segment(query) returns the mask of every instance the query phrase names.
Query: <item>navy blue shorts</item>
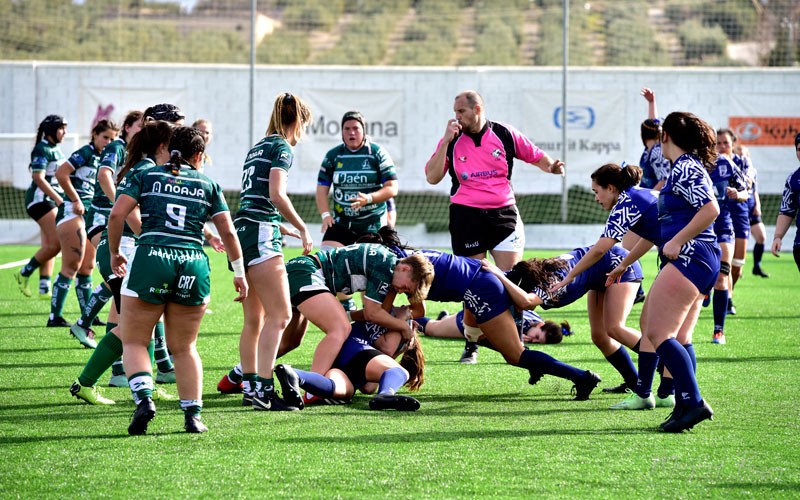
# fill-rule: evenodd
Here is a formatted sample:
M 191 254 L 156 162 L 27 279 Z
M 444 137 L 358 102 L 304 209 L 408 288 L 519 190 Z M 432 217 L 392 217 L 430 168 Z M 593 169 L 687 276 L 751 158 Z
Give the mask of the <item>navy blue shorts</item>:
M 484 323 L 507 311 L 511 304 L 510 298 L 506 292 L 504 285 L 495 275 L 487 271 L 481 270 L 475 277 L 465 292 L 464 297 L 464 304 L 466 309 L 473 313 L 479 325 Z
M 716 234 L 718 243 L 733 243 L 734 239 L 734 235 L 733 224 L 730 212 L 725 208 L 721 206 L 720 214 L 716 219 L 713 226 L 714 233 Z
M 748 206 L 746 202 L 738 202 L 734 204 L 732 203 L 729 207 L 735 238 L 740 239 L 745 239 L 749 238 L 750 232 L 750 219 Z
M 706 242 L 691 240 L 682 247 L 677 260 L 668 260 L 660 253 L 662 268 L 668 264 L 674 265 L 701 293 L 708 295 L 715 284 L 720 271 L 721 250 L 718 244 L 711 242 Z

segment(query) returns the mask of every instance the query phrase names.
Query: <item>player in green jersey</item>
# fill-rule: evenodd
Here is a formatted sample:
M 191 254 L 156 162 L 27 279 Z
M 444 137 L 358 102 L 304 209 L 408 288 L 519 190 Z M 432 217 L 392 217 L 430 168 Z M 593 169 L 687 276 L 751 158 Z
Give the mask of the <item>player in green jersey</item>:
M 112 270 L 108 244 L 107 231 L 104 231 L 97 249 L 97 267 L 107 286 L 112 290 L 114 307 L 110 308 L 105 336 L 100 340 L 79 376 L 73 383 L 70 389 L 72 395 L 91 404 L 98 405 L 109 405 L 115 402 L 100 395 L 97 384 L 102 375 L 112 367 L 112 375 L 108 385 L 112 387 L 129 387 L 122 365 L 121 357 L 123 349 L 118 326 L 121 311 L 119 307 L 121 300 L 120 293 L 122 278 L 116 276 Z M 116 172 L 120 180 L 132 176 L 135 172 L 169 162 L 169 147 L 173 126 L 165 121 L 148 122 L 130 141 L 127 146 L 126 163 Z M 157 382 L 162 382 L 167 375 L 174 381 L 175 374 L 163 338 L 164 334 L 163 321 L 156 326 L 156 333 L 161 335 L 153 343 L 153 354 L 158 367 Z M 127 218 L 120 243 L 120 250 L 129 261 L 134 254 L 137 235 L 141 232 L 141 219 L 137 210 Z M 88 335 L 88 330 L 75 324 L 70 328 L 73 335 L 80 339 Z M 160 389 L 153 393 L 154 399 L 167 399 L 172 398 Z
M 48 115 L 39 125 L 36 138 L 36 144 L 31 154 L 30 170 L 33 181 L 26 192 L 25 200 L 26 210 L 30 217 L 39 224 L 41 246 L 27 264 L 20 269 L 15 275 L 20 291 L 29 298 L 32 294 L 28 282 L 34 271 L 38 268 L 40 276 L 39 294 L 43 298 L 50 299 L 50 277 L 53 271 L 54 257 L 61 251 L 56 228 L 56 208 L 63 203 L 63 193 L 55 178 L 56 170 L 65 157 L 58 146 L 66 135 L 67 123 L 60 115 Z
M 94 268 L 95 252 L 94 246 L 86 244 L 86 227 L 84 216 L 94 194 L 94 188 L 98 164 L 103 150 L 116 136 L 118 128 L 111 120 L 101 120 L 92 129 L 90 143 L 77 150 L 57 169 L 55 176 L 65 195 L 65 201 L 59 208 L 56 216 L 57 232 L 62 250 L 62 259 L 60 272 L 54 283 L 49 317 L 47 327 L 68 327 L 72 325 L 61 316 L 69 289 L 77 275 L 76 293 L 82 310 L 92 293 L 92 272 Z M 93 341 L 86 343 L 81 343 L 86 347 L 93 348 L 97 345 Z
M 286 232 L 281 222 L 285 219 L 297 229 L 290 234 L 301 239 L 304 255 L 312 249 L 313 241 L 307 226 L 297 213 L 286 192 L 286 182 L 294 157 L 293 147 L 301 140 L 312 117 L 311 110 L 305 102 L 291 93 L 282 93 L 276 97 L 266 136 L 253 146 L 246 156 L 243 171 L 240 208 L 234 222 L 243 251 L 247 280 L 253 292 L 243 303 L 244 320 L 239 347 L 241 367 L 236 367 L 219 382 L 234 389 L 222 392 L 237 392 L 242 383 L 244 395 L 243 403 L 246 407 L 252 403 L 254 394 L 258 393 L 263 404 L 256 409 L 279 411 L 296 409 L 284 404 L 274 391 L 273 370 L 282 335 L 292 316 L 287 275 L 282 252 L 282 232 Z
M 362 235 L 375 232 L 388 223 L 388 203 L 398 192 L 398 181 L 393 162 L 387 151 L 379 145 L 372 142 L 366 134 L 364 117 L 359 111 L 348 111 L 342 116 L 341 127 L 342 143 L 328 151 L 322 163 L 318 176 L 316 194 L 316 203 L 322 219 L 323 240 L 321 246 L 323 250 L 353 244 Z M 338 296 L 346 310 L 355 310 L 355 304 L 349 296 Z M 329 197 L 333 203 L 331 208 Z
M 196 349 L 196 342 L 201 320 L 210 297 L 210 271 L 207 257 L 202 248 L 204 223 L 211 217 L 219 232 L 234 270 L 234 286 L 238 294 L 235 300 L 244 301 L 248 291 L 241 250 L 220 186 L 197 170 L 201 165 L 205 145 L 199 130 L 189 127 L 177 127 L 170 142 L 171 159 L 167 164 L 141 170 L 124 180 L 119 187 L 120 193 L 109 218 L 108 237 L 112 269 L 117 276 L 123 277 L 121 330 L 123 342 L 123 360 L 131 389 L 137 406 L 128 429 L 130 435 L 144 434 L 156 411 L 152 398 L 154 388 L 151 363 L 147 348 L 153 328 L 163 313 L 169 326 L 167 334 L 174 359 L 181 407 L 185 415 L 185 430 L 194 434 L 207 431 L 199 416 L 202 408 L 202 364 Z M 126 274 L 128 262 L 120 248 L 124 220 L 138 205 L 142 216 L 142 227 L 135 253 L 130 262 L 130 272 Z
M 141 129 L 143 112 L 139 111 L 131 111 L 126 115 L 118 137 L 104 148 L 97 172 L 94 189 L 94 195 L 86 212 L 85 218 L 87 238 L 94 248 L 97 249 L 106 227 L 107 221 L 116 193 L 115 175 L 125 163 L 126 157 L 126 146 Z M 81 312 L 81 316 L 71 328 L 74 335 L 78 329 L 77 339 L 88 333 L 92 326 L 104 326 L 103 322 L 97 319 L 99 313 L 112 297 L 112 293 L 103 280 L 93 291 Z

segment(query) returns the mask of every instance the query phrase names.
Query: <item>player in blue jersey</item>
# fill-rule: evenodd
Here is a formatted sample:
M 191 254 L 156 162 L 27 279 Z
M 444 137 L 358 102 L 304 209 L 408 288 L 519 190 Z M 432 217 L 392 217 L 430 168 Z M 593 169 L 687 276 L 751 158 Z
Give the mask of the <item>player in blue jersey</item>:
M 639 187 L 658 190 L 662 187 L 669 172 L 669 162 L 663 156 L 659 138 L 660 124 L 662 120 L 658 116 L 654 90 L 644 87 L 640 93 L 648 102 L 648 119 L 642 122 L 640 129 L 640 133 L 644 148 L 639 165 L 642 170 L 642 177 Z
M 734 152 L 737 141 L 737 137 L 731 129 L 723 128 L 717 130 L 717 147 L 718 155 L 732 161 L 736 166 L 734 183 L 738 189 L 734 197 L 729 196 L 726 201 L 726 205 L 731 217 L 735 239 L 731 261 L 731 270 L 729 278 L 729 294 L 726 314 L 735 316 L 736 310 L 733 301 L 733 293 L 735 285 L 742 273 L 742 268 L 746 262 L 747 241 L 750 235 L 750 212 L 748 203 L 752 189 L 752 184 L 749 160 Z
M 783 193 L 781 206 L 777 217 L 774 237 L 771 247 L 772 254 L 779 258 L 782 245 L 782 240 L 791 225 L 792 219 L 796 219 L 797 230 L 793 246 L 793 256 L 799 271 L 800 269 L 800 220 L 797 216 L 800 205 L 800 167 L 787 177 Z M 797 134 L 794 142 L 797 159 L 800 160 L 800 134 Z
M 703 296 L 711 291 L 719 273 L 721 252 L 711 225 L 720 213 L 708 172 L 716 166 L 715 137 L 713 129 L 704 121 L 689 112 L 674 112 L 667 116 L 662 125 L 661 141 L 664 154 L 672 163 L 670 174 L 659 194 L 659 218 L 661 222 L 661 245 L 659 250 L 662 266 L 646 298 L 641 317 L 642 332 L 656 348 L 656 352 L 674 378 L 676 401 L 672 415 L 659 427 L 666 432 L 680 432 L 712 417 L 713 411 L 701 396 L 694 370 L 696 363 L 691 338 L 700 312 Z
M 475 343 L 483 339 L 495 350 L 501 353 L 508 364 L 526 369 L 529 373 L 529 383 L 535 384 L 543 375 L 547 374 L 574 381 L 576 392 L 575 400 L 587 400 L 593 390 L 601 380 L 594 372 L 582 370 L 562 362 L 542 352 L 525 348 L 520 339 L 514 319 L 510 311 L 512 302 L 500 278 L 482 267 L 481 261 L 472 258 L 456 256 L 435 250 L 414 250 L 404 246 L 394 230 L 384 227 L 376 234 L 369 237 L 378 238 L 399 256 L 422 254 L 433 264 L 435 278 L 432 283 L 426 300 L 442 302 L 463 302 L 465 311 L 465 339 Z M 495 267 L 497 274 L 504 274 Z
M 62 313 L 69 289 L 77 276 L 76 293 L 82 311 L 92 294 L 92 276 L 96 252 L 93 245 L 87 244 L 85 215 L 93 197 L 97 170 L 103 149 L 116 137 L 117 126 L 109 120 L 101 120 L 92 129 L 90 143 L 75 151 L 56 171 L 55 176 L 65 195 L 64 203 L 59 207 L 56 217 L 57 231 L 62 250 L 61 270 L 54 283 L 49 317 L 47 327 L 72 327 L 62 316 Z M 92 338 L 87 342 L 79 338 L 84 347 L 93 348 L 97 345 Z
M 512 307 L 511 312 L 514 317 L 518 333 L 522 342 L 538 344 L 555 344 L 560 343 L 565 335 L 569 335 L 573 333 L 569 324 L 566 320 L 559 325 L 552 321 L 546 321 L 534 311 L 527 310 L 519 311 Z M 449 315 L 446 311 L 442 311 L 437 319 L 431 319 L 427 317 L 414 318 L 419 328 L 425 336 L 441 338 L 450 338 L 463 339 L 465 330 L 464 323 L 464 310 L 462 309 L 454 315 Z
M 750 233 L 753 237 L 754 241 L 753 252 L 753 267 L 752 271 L 754 275 L 764 278 L 768 278 L 769 274 L 764 271 L 761 266 L 763 256 L 765 248 L 766 236 L 766 229 L 762 219 L 762 214 L 761 203 L 758 188 L 758 172 L 754 165 L 748 148 L 740 143 L 737 143 L 734 147 L 734 152 L 743 158 L 747 166 L 746 173 L 750 187 L 748 193 L 748 198 L 747 202 L 750 227 Z
M 60 244 L 56 229 L 56 217 L 57 207 L 63 203 L 63 193 L 55 177 L 56 170 L 63 160 L 64 156 L 58 145 L 63 141 L 67 128 L 67 122 L 60 115 L 48 115 L 39 125 L 29 167 L 31 174 L 32 182 L 25 195 L 26 213 L 39 224 L 41 246 L 28 262 L 15 275 L 20 291 L 28 297 L 32 296 L 29 284 L 30 277 L 36 269 L 39 269 L 40 280 L 39 291 L 40 298 L 50 299 L 50 279 L 53 269 L 55 256 L 60 252 Z
M 658 191 L 638 187 L 642 172 L 639 166 L 609 163 L 592 172 L 592 189 L 599 204 L 610 213 L 605 227 L 599 239 L 575 265 L 562 281 L 552 286 L 550 291 L 555 293 L 597 262 L 619 242 L 632 233 L 636 237 L 628 240 L 644 240 L 648 248 L 660 241 L 660 228 L 657 204 Z M 622 390 L 617 387 L 607 388 L 604 392 L 616 392 L 633 391 L 641 381 L 625 346 L 636 352 L 644 351 L 655 354 L 655 349 L 641 333 L 625 324 L 637 292 L 634 284 L 619 284 L 606 289 L 588 292 L 587 302 L 593 341 L 609 362 L 623 376 L 624 386 Z M 670 378 L 660 386 L 659 398 L 651 402 L 660 406 L 672 406 Z M 647 384 L 647 395 L 650 390 L 650 384 Z
M 405 384 L 411 392 L 418 390 L 424 382 L 425 359 L 421 346 L 414 336 L 410 342 L 405 340 L 400 332 L 390 331 L 374 323 L 363 321 L 354 321 L 351 326 L 351 331 L 341 348 L 331 368 L 324 376 L 315 372 L 293 369 L 288 365 L 278 365 L 275 370 L 276 376 L 281 384 L 283 396 L 290 401 L 296 401 L 300 396 L 299 389 L 307 390 L 302 399 L 305 404 L 319 404 L 325 402 L 347 402 L 355 393 L 356 389 L 365 394 L 377 394 L 368 402 L 371 410 L 417 411 L 421 404 L 413 397 L 395 394 Z M 400 313 L 406 314 L 407 308 L 395 308 Z M 403 355 L 399 363 L 394 358 Z
M 235 300 L 244 301 L 248 291 L 241 249 L 220 186 L 200 172 L 205 144 L 199 130 L 188 127 L 178 127 L 173 134 L 169 146 L 171 157 L 167 164 L 141 170 L 123 181 L 119 187 L 120 193 L 111 212 L 108 225 L 108 238 L 112 269 L 117 276 L 123 277 L 121 331 L 123 342 L 123 360 L 136 407 L 127 432 L 132 435 L 144 434 L 156 411 L 152 398 L 154 388 L 151 363 L 147 348 L 155 325 L 163 313 L 169 326 L 167 334 L 175 365 L 181 407 L 185 415 L 185 431 L 192 433 L 206 432 L 207 428 L 200 419 L 202 404 L 202 364 L 196 349 L 196 342 L 201 320 L 210 297 L 210 272 L 208 258 L 202 249 L 204 224 L 210 218 L 216 225 L 234 271 L 233 283 L 238 295 Z M 130 262 L 120 250 L 124 221 L 138 205 L 141 213 L 142 227 L 135 253 Z
M 733 215 L 731 209 L 739 206 L 738 201 L 746 201 L 747 189 L 744 176 L 740 166 L 732 155 L 732 138 L 724 131 L 720 130 L 716 137 L 717 153 L 716 168 L 710 173 L 711 181 L 720 210 L 720 214 L 714 222 L 713 230 L 717 237 L 717 241 L 722 251 L 719 276 L 714 286 L 713 296 L 708 299 L 712 304 L 714 323 L 712 338 L 713 344 L 726 344 L 724 329 L 729 307 L 731 266 L 734 253 L 734 243 L 736 236 Z M 740 219 L 736 225 L 745 230 L 749 230 L 747 222 Z

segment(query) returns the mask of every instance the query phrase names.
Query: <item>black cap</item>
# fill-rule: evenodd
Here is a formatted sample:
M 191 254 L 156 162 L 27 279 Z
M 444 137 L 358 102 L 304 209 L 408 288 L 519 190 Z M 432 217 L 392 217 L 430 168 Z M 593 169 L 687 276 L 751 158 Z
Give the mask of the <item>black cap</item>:
M 151 118 L 154 120 L 165 121 L 173 123 L 185 118 L 185 116 L 181 110 L 176 105 L 165 103 L 163 103 L 148 107 L 144 114 L 144 122 Z
M 365 127 L 365 123 L 363 115 L 358 111 L 352 110 L 345 113 L 342 118 L 341 125 L 343 129 L 345 123 L 350 120 L 354 120 L 358 121 L 361 125 L 363 130 Z
M 60 115 L 53 114 L 45 117 L 41 122 L 40 127 L 46 136 L 54 137 L 58 129 L 62 127 L 67 125 L 67 121 Z

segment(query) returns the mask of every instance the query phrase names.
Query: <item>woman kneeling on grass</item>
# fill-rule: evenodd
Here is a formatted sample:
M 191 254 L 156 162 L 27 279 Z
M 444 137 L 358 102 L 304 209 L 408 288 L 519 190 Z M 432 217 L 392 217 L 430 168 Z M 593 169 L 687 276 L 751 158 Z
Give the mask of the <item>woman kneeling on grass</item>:
M 167 164 L 140 171 L 119 185 L 120 193 L 109 217 L 108 234 L 112 268 L 117 276 L 123 277 L 121 331 L 124 367 L 137 406 L 128 429 L 130 435 L 145 435 L 149 422 L 155 417 L 156 409 L 152 399 L 153 385 L 152 367 L 147 349 L 153 329 L 160 316 L 164 314 L 167 327 L 167 341 L 173 355 L 181 407 L 185 414 L 185 430 L 194 434 L 209 430 L 200 419 L 202 404 L 202 364 L 196 349 L 196 339 L 210 293 L 210 272 L 208 258 L 202 249 L 204 223 L 211 217 L 219 232 L 234 270 L 234 286 L 239 295 L 235 300 L 242 301 L 247 295 L 248 288 L 245 280 L 241 249 L 220 186 L 199 171 L 205 148 L 203 138 L 198 130 L 186 126 L 176 129 L 170 142 L 171 159 Z M 130 272 L 126 277 L 127 258 L 119 252 L 124 220 L 138 204 L 142 215 L 142 230 L 135 253 L 130 262 Z
M 313 372 L 294 369 L 288 365 L 278 365 L 275 371 L 282 388 L 283 397 L 291 404 L 299 403 L 301 388 L 307 391 L 303 398 L 304 404 L 318 404 L 330 399 L 345 400 L 351 399 L 357 389 L 366 394 L 378 393 L 368 402 L 371 410 L 381 410 L 416 411 L 420 406 L 419 401 L 412 397 L 395 394 L 404 384 L 412 391 L 418 390 L 424 382 L 424 354 L 415 336 L 409 341 L 404 340 L 400 332 L 390 331 L 374 323 L 356 320 L 352 325 L 350 334 L 343 345 L 332 367 L 324 376 Z M 411 316 L 406 307 L 396 309 L 399 315 Z M 403 355 L 399 363 L 394 359 Z

